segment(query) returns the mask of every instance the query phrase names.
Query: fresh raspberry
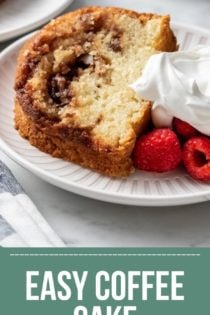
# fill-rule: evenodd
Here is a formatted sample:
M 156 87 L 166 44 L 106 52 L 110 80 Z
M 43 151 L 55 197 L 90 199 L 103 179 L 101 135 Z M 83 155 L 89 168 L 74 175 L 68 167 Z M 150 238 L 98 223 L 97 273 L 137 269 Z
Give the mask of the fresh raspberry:
M 181 161 L 181 152 L 180 143 L 178 138 L 176 134 L 171 130 L 167 128 L 160 129 L 156 129 L 142 136 L 137 140 L 133 153 L 133 160 L 135 167 L 141 170 L 159 172 L 166 172 L 175 169 Z
M 185 144 L 183 150 L 183 161 L 188 173 L 194 178 L 199 180 L 208 181 L 210 180 L 210 141 L 208 138 L 204 137 L 194 137 L 196 138 L 189 139 Z
M 173 123 L 173 128 L 177 134 L 178 134 L 184 138 L 184 139 L 188 139 L 198 135 L 199 133 L 196 129 L 186 122 L 181 120 L 177 118 L 174 118 Z

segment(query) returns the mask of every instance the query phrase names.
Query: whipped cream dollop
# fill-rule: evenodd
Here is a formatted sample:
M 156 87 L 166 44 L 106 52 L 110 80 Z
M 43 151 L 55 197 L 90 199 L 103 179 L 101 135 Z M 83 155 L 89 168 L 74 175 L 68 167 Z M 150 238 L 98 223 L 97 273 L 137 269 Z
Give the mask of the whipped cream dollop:
M 204 46 L 198 46 L 190 51 L 181 51 L 170 53 L 161 53 L 151 56 L 147 63 L 140 78 L 130 86 L 139 96 L 144 98 L 153 102 L 152 113 L 153 124 L 157 127 L 170 127 L 174 116 L 187 122 L 202 133 L 206 135 L 210 136 L 210 47 Z

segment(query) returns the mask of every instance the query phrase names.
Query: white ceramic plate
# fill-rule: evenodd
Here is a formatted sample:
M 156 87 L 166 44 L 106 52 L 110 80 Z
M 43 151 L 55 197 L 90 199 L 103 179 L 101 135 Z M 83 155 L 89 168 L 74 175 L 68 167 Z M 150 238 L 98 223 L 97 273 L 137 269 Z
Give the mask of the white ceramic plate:
M 189 177 L 182 169 L 169 173 L 161 174 L 141 172 L 136 171 L 136 173 L 126 179 L 114 179 L 102 176 L 96 173 L 72 163 L 57 159 L 41 152 L 19 136 L 13 125 L 13 102 L 14 94 L 13 89 L 14 75 L 16 64 L 16 59 L 19 49 L 30 35 L 19 40 L 5 50 L 0 57 L 0 145 L 2 149 L 8 156 L 33 173 L 52 184 L 75 193 L 96 199 L 123 204 L 136 205 L 147 205 L 154 206 L 187 204 L 209 200 L 210 198 L 210 184 L 198 182 Z M 198 28 L 186 26 L 179 24 L 174 24 L 173 27 L 177 35 L 181 50 L 199 44 L 210 44 L 210 32 Z
M 0 5 L 0 42 L 9 39 L 27 32 L 43 24 L 60 13 L 69 5 L 74 1 L 72 0 L 4 0 Z

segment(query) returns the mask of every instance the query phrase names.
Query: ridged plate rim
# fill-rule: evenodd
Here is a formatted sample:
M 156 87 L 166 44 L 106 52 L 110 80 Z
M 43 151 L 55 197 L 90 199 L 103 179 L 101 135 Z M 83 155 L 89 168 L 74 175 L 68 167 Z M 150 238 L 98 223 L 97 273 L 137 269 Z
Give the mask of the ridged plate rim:
M 5 141 L 1 135 L 1 126 L 0 129 L 0 146 L 4 153 L 13 160 L 28 170 L 44 180 L 56 186 L 74 193 L 98 200 L 121 204 L 127 205 L 146 206 L 160 206 L 179 205 L 196 203 L 210 200 L 210 184 L 205 184 L 205 190 L 196 192 L 178 193 L 178 195 L 168 194 L 164 195 L 152 194 L 148 195 L 148 194 L 139 193 L 134 194 L 123 192 L 113 192 L 94 188 L 71 180 L 60 177 L 45 170 L 26 159 L 18 153 Z M 173 29 L 181 30 L 202 36 L 210 38 L 210 31 L 199 27 L 191 26 L 180 23 L 172 23 Z M 18 40 L 3 51 L 0 55 L 0 66 L 10 53 L 17 50 L 25 41 L 33 35 L 33 33 Z M 31 147 L 33 151 L 41 152 L 33 147 Z M 190 178 L 186 173 L 182 178 Z M 108 179 L 109 182 L 117 182 L 113 179 Z M 203 184 L 198 182 L 198 186 L 201 185 L 201 189 Z M 158 174 L 153 176 L 158 179 Z M 91 175 L 96 173 L 89 171 Z M 51 159 L 55 160 L 56 159 L 48 156 Z M 43 152 L 41 155 L 46 156 Z M 123 180 L 120 181 L 123 185 Z M 56 161 L 60 161 L 57 158 Z

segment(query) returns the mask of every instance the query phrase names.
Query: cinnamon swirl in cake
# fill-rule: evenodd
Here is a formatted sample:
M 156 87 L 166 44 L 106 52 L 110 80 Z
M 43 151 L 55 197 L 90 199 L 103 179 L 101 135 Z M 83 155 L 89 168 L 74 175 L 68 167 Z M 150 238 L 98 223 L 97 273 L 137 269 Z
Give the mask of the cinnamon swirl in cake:
M 150 119 L 150 103 L 141 98 L 128 86 L 138 78 L 150 56 L 162 51 L 174 51 L 177 47 L 176 40 L 169 24 L 169 16 L 161 16 L 153 14 L 143 14 L 119 8 L 88 7 L 67 14 L 52 21 L 33 37 L 22 49 L 19 56 L 16 76 L 15 123 L 20 135 L 29 140 L 31 144 L 45 152 L 99 172 L 103 174 L 116 177 L 129 175 L 133 169 L 131 155 L 137 137 L 146 127 Z

